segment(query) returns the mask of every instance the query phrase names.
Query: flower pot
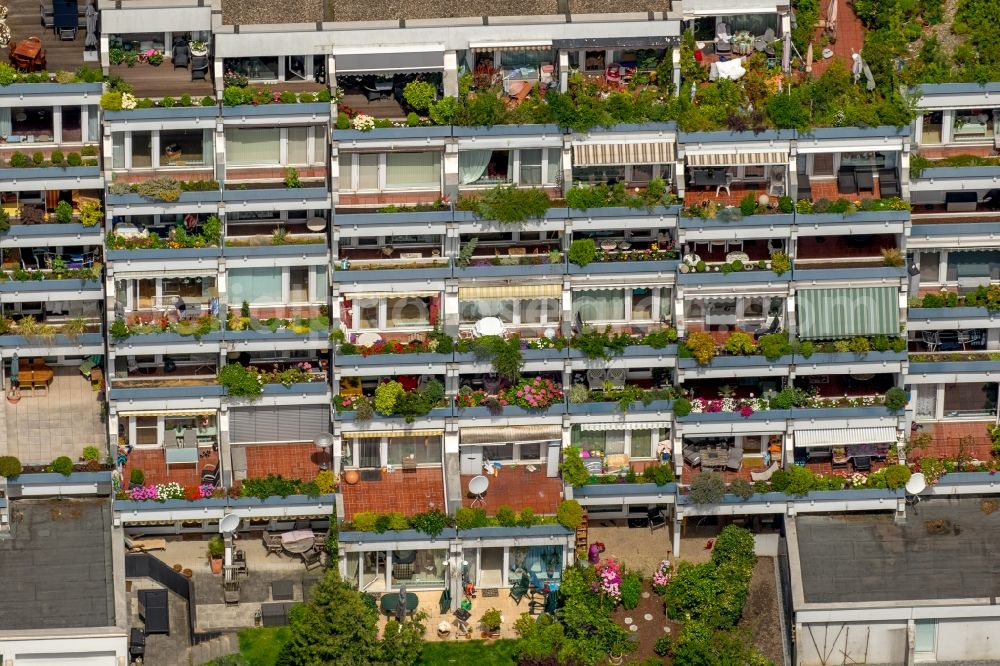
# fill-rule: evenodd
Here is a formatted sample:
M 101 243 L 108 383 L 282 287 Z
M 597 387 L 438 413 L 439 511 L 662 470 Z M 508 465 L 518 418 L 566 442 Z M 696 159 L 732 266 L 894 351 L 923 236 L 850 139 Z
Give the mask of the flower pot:
M 177 572 L 179 573 L 183 570 L 183 566 L 179 564 L 174 564 L 172 568 Z
M 182 573 L 185 577 L 189 579 L 193 577 L 193 572 L 191 569 L 187 568 L 188 569 L 183 569 Z
M 212 573 L 219 576 L 222 572 L 223 566 L 223 558 L 213 557 L 209 559 Z
M 608 662 L 613 665 L 617 666 L 623 663 L 623 658 L 621 654 L 613 653 L 609 653 Z
M 352 485 L 357 484 L 360 479 L 360 473 L 356 470 L 349 470 L 344 473 L 344 478 L 347 484 Z

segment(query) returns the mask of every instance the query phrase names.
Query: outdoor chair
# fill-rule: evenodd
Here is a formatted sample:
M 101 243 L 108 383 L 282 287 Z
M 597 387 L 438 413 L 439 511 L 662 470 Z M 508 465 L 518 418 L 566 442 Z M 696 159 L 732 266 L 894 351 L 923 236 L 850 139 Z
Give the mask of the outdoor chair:
M 191 60 L 191 80 L 206 80 L 210 65 L 207 57 L 203 56 L 194 56 Z
M 302 554 L 302 559 L 307 571 L 322 566 L 321 557 L 322 552 L 320 548 L 314 547 Z
M 618 389 L 622 389 L 625 387 L 626 379 L 626 370 L 623 368 L 612 368 L 607 370 L 607 380 L 611 382 L 613 388 Z
M 587 381 L 589 390 L 603 390 L 604 382 L 607 378 L 607 371 L 603 369 L 589 369 L 587 372 Z
M 265 532 L 263 536 L 263 542 L 267 551 L 265 557 L 266 557 L 273 553 L 281 557 L 283 552 L 283 548 L 280 534 L 272 534 Z
M 515 604 L 519 605 L 520 601 L 529 593 L 530 581 L 527 573 L 522 573 L 520 580 L 513 584 L 510 590 L 509 596 L 515 600 Z
M 226 605 L 238 605 L 240 601 L 240 583 L 235 580 L 224 581 L 224 600 Z
M 220 469 L 218 466 L 209 464 L 202 469 L 201 484 L 204 485 L 210 485 L 216 488 L 219 484 L 220 478 Z
M 842 169 L 838 173 L 837 179 L 839 194 L 856 194 L 858 191 L 858 187 L 855 172 L 850 169 Z
M 900 196 L 899 182 L 894 169 L 881 169 L 878 171 L 880 194 L 881 198 L 887 198 Z
M 776 471 L 781 467 L 777 462 L 773 462 L 771 465 L 762 471 L 758 472 L 751 471 L 750 475 L 752 481 L 769 481 L 774 473 Z
M 700 466 L 701 462 L 701 456 L 699 450 L 692 446 L 685 446 L 682 450 L 682 455 L 685 462 L 692 467 Z
M 744 451 L 740 448 L 733 448 L 728 450 L 727 469 L 731 471 L 738 471 L 742 468 Z
M 648 509 L 647 516 L 650 530 L 652 533 L 655 529 L 666 528 L 667 520 L 663 510 L 658 507 Z
M 851 458 L 855 471 L 860 472 L 867 472 L 871 470 L 871 457 L 867 456 L 859 456 Z
M 720 54 L 726 54 L 731 53 L 732 49 L 731 40 L 732 36 L 728 32 L 728 26 L 723 22 L 718 22 L 716 26 L 715 45 L 716 52 Z
M 248 569 L 245 552 L 243 549 L 235 549 L 233 557 L 233 566 L 237 575 L 241 575 L 248 576 Z
M 172 58 L 174 69 L 181 68 L 186 69 L 190 63 L 190 51 L 188 45 L 182 41 L 177 41 L 172 48 Z

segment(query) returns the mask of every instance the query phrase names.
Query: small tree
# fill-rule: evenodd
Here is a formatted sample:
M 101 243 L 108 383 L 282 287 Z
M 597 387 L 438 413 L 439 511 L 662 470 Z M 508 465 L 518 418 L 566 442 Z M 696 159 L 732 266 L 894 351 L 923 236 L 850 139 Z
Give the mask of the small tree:
M 436 88 L 433 84 L 423 81 L 412 81 L 404 87 L 403 94 L 404 99 L 409 106 L 419 113 L 425 113 L 430 107 L 435 100 L 436 94 Z
M 749 499 L 754 493 L 753 485 L 748 480 L 740 478 L 736 478 L 730 483 L 729 492 L 745 500 Z
M 596 245 L 594 240 L 589 238 L 572 240 L 568 253 L 568 260 L 574 264 L 583 267 L 594 261 L 596 254 Z
M 563 461 L 560 465 L 563 480 L 568 484 L 574 487 L 581 487 L 587 484 L 590 480 L 590 474 L 583 462 L 580 456 L 580 449 L 573 447 L 567 447 L 563 452 Z
M 693 358 L 701 365 L 707 365 L 715 355 L 716 347 L 715 340 L 708 333 L 700 331 L 693 331 L 688 336 L 684 343 Z
M 564 500 L 560 502 L 557 512 L 557 519 L 560 524 L 569 529 L 575 530 L 582 524 L 583 518 L 583 509 L 577 500 L 572 499 L 570 500 Z
M 22 466 L 18 458 L 11 456 L 0 456 L 0 476 L 7 478 L 12 478 L 18 476 L 22 471 Z
M 691 483 L 689 496 L 692 502 L 696 504 L 707 504 L 718 503 L 724 497 L 726 488 L 724 481 L 721 475 L 713 472 L 700 472 L 693 479 Z

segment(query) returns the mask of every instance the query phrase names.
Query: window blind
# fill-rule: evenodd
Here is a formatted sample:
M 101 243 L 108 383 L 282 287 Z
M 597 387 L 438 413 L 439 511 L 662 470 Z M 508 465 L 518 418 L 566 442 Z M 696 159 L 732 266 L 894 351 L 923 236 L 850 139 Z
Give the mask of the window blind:
M 245 301 L 252 304 L 273 303 L 282 303 L 282 268 L 266 267 L 258 268 L 233 268 L 228 271 L 229 291 L 234 303 Z
M 240 128 L 226 130 L 226 145 L 227 163 L 236 166 L 259 165 L 275 165 L 280 163 L 280 128 Z
M 385 181 L 387 189 L 396 188 L 408 188 L 439 189 L 441 173 L 441 156 L 439 152 L 413 152 L 409 153 L 386 153 L 386 174 Z

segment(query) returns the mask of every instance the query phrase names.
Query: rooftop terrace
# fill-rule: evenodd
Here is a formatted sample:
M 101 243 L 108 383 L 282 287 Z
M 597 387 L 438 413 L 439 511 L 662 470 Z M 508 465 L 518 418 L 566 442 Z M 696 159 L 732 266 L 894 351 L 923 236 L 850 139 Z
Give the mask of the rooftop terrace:
M 0 627 L 4 630 L 37 629 L 60 629 L 80 627 L 102 627 L 114 625 L 113 573 L 111 542 L 111 505 L 105 500 L 64 499 L 60 500 L 15 500 L 11 508 L 12 538 L 0 540 L 0 569 L 3 573 L 4 593 L 0 597 Z

